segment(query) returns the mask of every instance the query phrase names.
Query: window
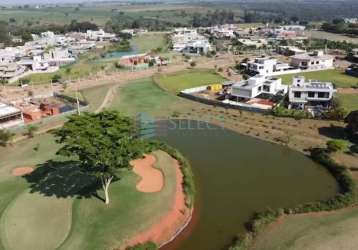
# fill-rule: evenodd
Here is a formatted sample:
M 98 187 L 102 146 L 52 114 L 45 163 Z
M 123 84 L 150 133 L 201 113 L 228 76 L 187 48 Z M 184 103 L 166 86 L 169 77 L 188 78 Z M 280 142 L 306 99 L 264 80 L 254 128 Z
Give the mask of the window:
M 315 96 L 315 92 L 308 92 L 308 97 L 310 98 L 314 98 Z
M 319 92 L 318 94 L 318 98 L 329 98 L 329 93 L 325 92 Z
M 262 86 L 259 86 L 258 89 L 258 91 L 261 91 L 262 90 Z
M 294 97 L 297 98 L 301 98 L 301 92 L 294 92 Z
M 270 92 L 270 86 L 266 85 L 265 86 L 264 84 L 263 89 L 265 92 Z

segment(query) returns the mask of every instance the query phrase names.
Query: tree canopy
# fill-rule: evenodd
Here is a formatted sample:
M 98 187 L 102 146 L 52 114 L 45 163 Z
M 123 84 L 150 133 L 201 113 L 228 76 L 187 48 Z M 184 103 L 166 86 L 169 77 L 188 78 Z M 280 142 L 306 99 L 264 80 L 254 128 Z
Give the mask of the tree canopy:
M 141 139 L 137 138 L 135 125 L 133 120 L 114 111 L 107 111 L 96 114 L 92 113 L 85 113 L 81 115 L 72 115 L 61 129 L 55 131 L 56 141 L 63 145 L 56 154 L 71 157 L 77 157 L 80 162 L 83 170 L 98 178 L 101 183 L 106 196 L 106 205 L 109 201 L 108 188 L 112 181 L 119 180 L 123 170 L 129 169 L 131 160 L 141 156 L 142 152 L 142 144 Z

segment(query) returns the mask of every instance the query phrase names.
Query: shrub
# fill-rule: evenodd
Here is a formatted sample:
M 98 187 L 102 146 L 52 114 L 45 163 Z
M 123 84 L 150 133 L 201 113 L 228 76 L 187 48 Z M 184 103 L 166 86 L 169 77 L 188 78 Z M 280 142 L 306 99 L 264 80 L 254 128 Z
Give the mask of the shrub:
M 326 145 L 327 145 L 327 150 L 330 152 L 334 152 L 343 151 L 347 150 L 348 146 L 346 141 L 342 140 L 332 140 L 328 141 Z
M 61 75 L 55 74 L 51 79 L 53 83 L 57 83 L 60 82 L 61 78 L 62 78 Z
M 27 131 L 23 134 L 29 137 L 30 138 L 34 137 L 35 132 L 38 131 L 39 128 L 37 126 L 33 125 L 29 125 L 27 128 Z
M 354 153 L 358 154 L 358 146 L 356 143 L 354 146 L 353 144 L 350 148 L 350 152 L 352 153 Z
M 276 106 L 272 111 L 273 115 L 279 117 L 289 117 L 297 119 L 308 119 L 312 118 L 312 115 L 308 112 L 303 110 L 289 109 L 285 108 L 281 106 Z
M 195 67 L 197 65 L 196 62 L 195 63 L 194 61 L 190 63 L 191 68 L 192 67 Z
M 126 248 L 126 250 L 158 250 L 158 248 L 156 244 L 152 242 L 146 242 L 148 243 L 140 244 L 130 247 Z
M 9 131 L 7 131 L 3 129 L 1 129 L 0 132 L 0 146 L 5 147 L 6 147 L 8 143 L 14 135 L 14 134 Z

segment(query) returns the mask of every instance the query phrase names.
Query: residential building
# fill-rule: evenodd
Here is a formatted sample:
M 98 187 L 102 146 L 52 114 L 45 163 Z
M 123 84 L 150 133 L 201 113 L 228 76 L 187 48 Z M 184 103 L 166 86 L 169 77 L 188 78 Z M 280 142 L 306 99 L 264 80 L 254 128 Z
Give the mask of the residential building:
M 276 58 L 271 58 L 264 57 L 260 58 L 257 58 L 247 63 L 247 68 L 249 75 L 259 75 L 270 76 L 286 74 L 291 73 L 298 73 L 297 69 L 293 67 L 288 64 L 279 62 Z
M 102 29 L 101 29 L 97 31 L 87 30 L 87 37 L 89 40 L 96 41 L 109 41 L 116 38 L 116 35 L 111 33 L 107 33 Z
M 327 108 L 330 106 L 335 90 L 333 84 L 329 82 L 321 82 L 313 80 L 306 81 L 304 76 L 297 76 L 293 78 L 293 82 L 289 89 L 289 108 L 304 109 L 312 109 L 313 107 L 318 108 Z
M 15 79 L 21 76 L 25 72 L 26 68 L 22 66 L 15 63 L 0 63 L 0 79 L 3 80 L 10 82 L 14 79 Z
M 59 48 L 55 48 L 50 50 L 49 51 L 49 52 L 44 54 L 44 59 L 49 65 L 50 66 L 60 66 L 70 64 L 75 62 L 77 60 L 70 54 L 69 49 Z
M 2 103 L 0 103 L 0 129 L 4 129 L 15 126 L 24 124 L 24 121 L 22 112 L 18 108 Z
M 310 71 L 319 70 L 323 70 L 330 69 L 334 67 L 334 57 L 329 55 L 325 55 L 323 51 L 316 51 L 312 53 L 301 54 L 292 56 L 291 57 L 291 65 L 300 69 L 305 70 L 312 70 Z
M 205 54 L 210 51 L 212 50 L 212 46 L 210 44 L 208 40 L 205 36 L 199 34 L 196 30 L 192 29 L 184 28 L 177 28 L 179 29 L 175 29 L 174 33 L 172 34 L 171 38 L 173 45 L 173 51 L 184 53 L 197 54 Z
M 255 98 L 263 94 L 275 95 L 279 94 L 284 95 L 289 91 L 287 86 L 282 84 L 282 79 L 278 78 L 269 77 L 261 75 L 255 76 L 250 78 L 250 79 L 239 82 L 232 85 L 231 96 L 238 98 L 246 99 L 250 99 Z

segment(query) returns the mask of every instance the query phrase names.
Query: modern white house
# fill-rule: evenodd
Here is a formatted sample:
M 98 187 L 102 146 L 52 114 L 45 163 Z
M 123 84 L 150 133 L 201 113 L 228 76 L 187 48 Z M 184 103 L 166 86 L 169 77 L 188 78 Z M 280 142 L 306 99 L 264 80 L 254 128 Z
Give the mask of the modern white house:
M 247 68 L 249 72 L 250 75 L 254 75 L 275 76 L 284 74 L 297 73 L 301 70 L 299 70 L 289 65 L 290 64 L 278 62 L 279 61 L 275 58 L 261 57 L 263 58 L 255 58 L 254 60 L 247 63 Z
M 330 82 L 321 82 L 314 80 L 308 80 L 307 82 L 304 76 L 297 76 L 293 78 L 293 82 L 289 89 L 289 108 L 302 109 L 308 109 L 313 107 L 320 108 L 327 108 L 330 106 L 333 96 L 336 91 L 332 83 Z
M 87 37 L 89 40 L 96 41 L 109 41 L 116 38 L 116 35 L 111 33 L 107 33 L 102 29 L 101 29 L 97 31 L 87 30 Z
M 300 69 L 309 71 L 320 70 L 332 69 L 334 66 L 334 57 L 329 55 L 325 55 L 323 51 L 315 51 L 311 53 L 302 54 L 291 56 L 291 65 Z
M 262 75 L 258 75 L 250 78 L 250 79 L 239 82 L 232 85 L 231 95 L 238 98 L 249 99 L 255 98 L 262 94 L 276 95 L 278 94 L 285 95 L 288 90 L 288 86 L 282 84 L 282 80 L 279 78 L 269 77 Z
M 173 51 L 182 53 L 197 54 L 205 54 L 213 49 L 210 43 L 206 37 L 198 33 L 197 30 L 193 29 L 183 28 L 177 28 L 179 29 L 175 29 L 173 34 L 172 34 L 171 38 L 173 45 Z
M 15 107 L 2 103 L 0 103 L 0 129 L 4 129 L 15 126 L 24 124 L 24 122 L 23 115 L 21 110 Z
M 56 48 L 49 50 L 49 52 L 44 54 L 44 61 L 48 61 L 46 62 L 50 65 L 48 66 L 60 66 L 70 64 L 75 62 L 76 60 L 76 58 L 75 58 L 70 54 L 69 49 L 61 48 Z

